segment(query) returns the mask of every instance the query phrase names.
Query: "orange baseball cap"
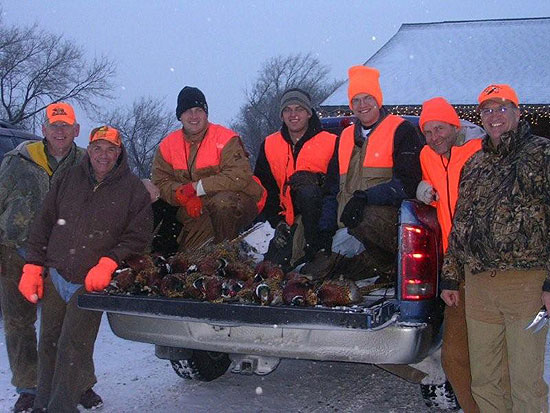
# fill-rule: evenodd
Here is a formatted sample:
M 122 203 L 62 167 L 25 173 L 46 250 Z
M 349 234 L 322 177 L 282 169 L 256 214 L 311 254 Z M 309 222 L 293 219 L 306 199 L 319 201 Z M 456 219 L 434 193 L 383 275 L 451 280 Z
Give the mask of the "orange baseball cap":
M 56 102 L 58 103 L 53 103 L 47 106 L 46 110 L 46 114 L 48 122 L 52 124 L 56 122 L 63 122 L 72 125 L 76 123 L 76 119 L 74 111 L 71 105 L 67 103 L 61 102 Z
M 361 65 L 353 66 L 348 69 L 349 82 L 348 89 L 348 96 L 350 109 L 353 97 L 361 93 L 365 93 L 374 97 L 379 107 L 382 106 L 383 101 L 383 97 L 379 82 L 380 73 L 377 69 Z
M 517 106 L 519 106 L 519 100 L 516 93 L 513 88 L 506 84 L 491 84 L 484 89 L 480 94 L 478 98 L 479 105 L 488 100 L 496 99 L 507 100 L 511 101 Z
M 99 140 L 105 140 L 115 145 L 120 147 L 122 143 L 121 140 L 120 134 L 118 130 L 110 126 L 105 125 L 100 127 L 95 128 L 91 131 L 90 138 L 90 143 Z
M 447 100 L 442 97 L 436 97 L 423 102 L 422 109 L 419 121 L 419 125 L 422 132 L 424 132 L 424 123 L 431 121 L 441 121 L 455 126 L 460 128 L 460 120 L 454 108 Z

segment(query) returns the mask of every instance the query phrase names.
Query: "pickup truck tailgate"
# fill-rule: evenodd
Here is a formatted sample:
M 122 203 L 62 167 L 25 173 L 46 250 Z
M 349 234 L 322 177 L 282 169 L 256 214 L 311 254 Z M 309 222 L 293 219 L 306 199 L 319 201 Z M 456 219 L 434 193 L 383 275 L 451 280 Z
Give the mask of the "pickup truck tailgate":
M 401 364 L 415 363 L 423 359 L 432 349 L 435 338 L 432 326 L 426 323 L 398 323 L 398 304 L 393 300 L 382 300 L 376 305 L 339 308 L 279 306 L 263 306 L 251 304 L 224 303 L 220 304 L 182 299 L 172 299 L 163 297 L 119 296 L 93 293 L 80 296 L 78 300 L 79 307 L 92 310 L 106 311 L 112 331 L 121 338 L 164 346 L 243 354 L 253 354 L 276 357 L 386 364 L 390 363 Z

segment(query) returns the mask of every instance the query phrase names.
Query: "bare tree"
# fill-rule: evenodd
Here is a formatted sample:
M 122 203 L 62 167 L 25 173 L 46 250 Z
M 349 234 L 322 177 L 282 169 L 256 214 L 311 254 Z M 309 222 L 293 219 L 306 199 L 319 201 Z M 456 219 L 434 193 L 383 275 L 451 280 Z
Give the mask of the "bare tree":
M 90 63 L 85 59 L 83 50 L 60 35 L 55 35 L 39 29 L 36 25 L 24 28 L 6 27 L 0 20 L 0 116 L 11 123 L 30 125 L 34 117 L 50 103 L 57 101 L 69 101 L 77 103 L 82 107 L 89 110 L 96 110 L 95 98 L 109 98 L 112 87 L 111 81 L 115 73 L 115 65 L 111 60 L 105 57 L 94 58 Z
M 153 159 L 159 141 L 179 125 L 173 110 L 168 110 L 161 99 L 157 99 L 150 97 L 142 97 L 135 100 L 131 107 L 122 107 L 99 115 L 97 122 L 110 125 L 118 129 L 121 134 L 128 156 L 130 167 L 135 174 L 142 178 L 149 178 Z
M 247 101 L 241 107 L 236 121 L 232 123 L 232 128 L 239 132 L 254 163 L 262 141 L 269 134 L 280 128 L 281 124 L 279 113 L 279 102 L 284 91 L 290 88 L 298 87 L 308 92 L 311 96 L 313 105 L 317 106 L 343 82 L 328 79 L 329 68 L 321 64 L 319 60 L 310 54 L 297 54 L 287 56 L 279 56 L 269 59 L 260 69 L 258 77 L 250 90 L 245 91 Z

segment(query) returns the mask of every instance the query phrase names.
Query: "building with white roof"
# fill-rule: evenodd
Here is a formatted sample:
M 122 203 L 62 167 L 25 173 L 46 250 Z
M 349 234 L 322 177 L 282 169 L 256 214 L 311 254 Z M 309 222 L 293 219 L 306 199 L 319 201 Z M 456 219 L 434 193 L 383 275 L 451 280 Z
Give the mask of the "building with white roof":
M 479 118 L 475 110 L 478 94 L 490 83 L 506 83 L 513 87 L 517 92 L 524 115 L 534 127 L 536 133 L 550 137 L 550 17 L 538 18 L 483 20 L 403 24 L 395 35 L 363 64 L 380 70 L 380 81 L 383 94 L 383 103 L 395 114 L 419 114 L 422 102 L 436 96 L 443 96 L 454 105 L 462 118 L 479 123 Z M 348 111 L 347 81 L 321 103 L 322 113 L 337 114 Z

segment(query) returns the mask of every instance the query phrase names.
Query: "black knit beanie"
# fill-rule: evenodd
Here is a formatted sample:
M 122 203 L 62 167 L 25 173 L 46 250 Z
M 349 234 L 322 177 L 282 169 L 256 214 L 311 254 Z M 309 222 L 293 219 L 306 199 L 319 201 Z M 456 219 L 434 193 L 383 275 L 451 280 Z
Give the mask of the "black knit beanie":
M 177 100 L 176 116 L 178 120 L 180 120 L 181 114 L 185 111 L 191 108 L 198 107 L 202 108 L 208 115 L 208 106 L 204 95 L 202 91 L 194 87 L 186 86 L 179 92 Z

